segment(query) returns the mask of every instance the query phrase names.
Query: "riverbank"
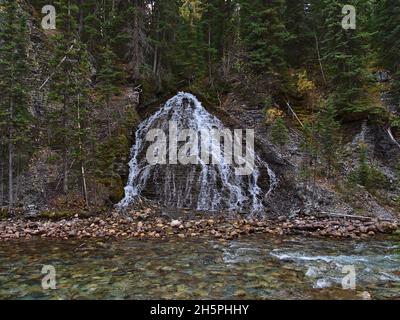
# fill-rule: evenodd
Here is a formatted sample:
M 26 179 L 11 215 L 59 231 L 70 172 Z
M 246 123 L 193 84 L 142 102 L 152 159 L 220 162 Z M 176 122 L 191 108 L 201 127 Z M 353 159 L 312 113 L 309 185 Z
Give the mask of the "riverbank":
M 83 218 L 76 215 L 72 218 L 55 221 L 47 219 L 32 220 L 12 218 L 0 222 L 0 241 L 8 241 L 22 239 L 41 238 L 62 239 L 105 238 L 138 239 L 166 239 L 175 237 L 183 239 L 205 236 L 222 240 L 231 240 L 252 234 L 295 235 L 304 235 L 316 237 L 326 237 L 342 239 L 365 239 L 382 234 L 388 234 L 396 232 L 400 226 L 398 222 L 386 221 L 375 219 L 366 220 L 356 218 L 340 217 L 301 217 L 290 219 L 283 217 L 271 220 L 250 218 L 246 219 L 241 216 L 214 216 L 206 218 L 199 218 L 191 217 L 174 219 L 164 216 L 157 216 L 149 208 L 139 211 L 133 211 L 121 214 L 115 212 L 87 218 Z

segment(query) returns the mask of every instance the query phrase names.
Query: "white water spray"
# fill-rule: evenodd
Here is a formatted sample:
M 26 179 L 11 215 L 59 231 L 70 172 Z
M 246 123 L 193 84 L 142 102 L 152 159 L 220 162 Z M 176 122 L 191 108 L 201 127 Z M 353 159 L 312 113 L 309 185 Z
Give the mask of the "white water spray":
M 199 133 L 216 129 L 223 130 L 224 126 L 219 119 L 207 112 L 195 96 L 187 93 L 179 93 L 175 97 L 171 98 L 159 111 L 141 123 L 136 133 L 136 140 L 132 150 L 132 158 L 129 164 L 130 168 L 130 173 L 127 185 L 125 189 L 125 198 L 118 204 L 119 208 L 124 208 L 135 202 L 139 196 L 151 197 L 156 199 L 166 206 L 181 208 L 189 208 L 201 211 L 219 211 L 224 210 L 237 212 L 264 213 L 263 198 L 270 196 L 277 184 L 276 176 L 266 163 L 254 154 L 255 162 L 255 167 L 251 175 L 245 176 L 236 175 L 234 166 L 226 164 L 220 155 L 213 152 L 219 148 L 213 148 L 212 139 L 206 142 L 206 146 L 212 156 L 219 160 L 216 164 L 206 164 L 199 154 L 197 161 L 198 165 L 179 165 L 175 164 L 151 165 L 146 159 L 146 151 L 149 145 L 146 139 L 147 133 L 153 129 L 159 129 L 168 132 L 170 120 L 177 124 L 178 130 L 189 129 Z M 266 193 L 258 184 L 261 171 L 268 175 L 269 185 Z

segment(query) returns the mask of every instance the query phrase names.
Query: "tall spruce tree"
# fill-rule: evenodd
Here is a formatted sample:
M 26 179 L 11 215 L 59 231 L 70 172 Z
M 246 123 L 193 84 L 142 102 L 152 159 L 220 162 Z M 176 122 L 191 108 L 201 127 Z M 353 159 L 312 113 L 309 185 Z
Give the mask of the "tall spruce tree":
M 112 50 L 111 50 L 110 46 L 106 45 L 100 57 L 100 62 L 99 71 L 97 77 L 98 82 L 97 87 L 101 97 L 101 102 L 104 103 L 107 116 L 107 120 L 108 136 L 111 137 L 112 117 L 110 102 L 113 95 L 120 93 L 121 90 L 119 85 L 122 77 L 122 73 L 116 65 L 116 56 Z
M 86 135 L 82 126 L 83 120 L 89 109 L 87 107 L 88 93 L 90 78 L 90 67 L 86 47 L 81 42 L 78 37 L 78 26 L 76 18 L 80 9 L 69 0 L 60 0 L 56 2 L 58 9 L 59 27 L 63 30 L 52 37 L 52 42 L 54 49 L 50 65 L 54 71 L 53 77 L 50 81 L 50 100 L 57 103 L 61 106 L 53 110 L 49 113 L 51 142 L 52 146 L 61 153 L 63 161 L 63 192 L 68 195 L 70 183 L 70 175 L 73 164 L 80 164 L 81 173 L 84 181 L 83 158 L 84 153 L 82 140 Z
M 375 11 L 375 24 L 376 32 L 374 41 L 378 55 L 378 60 L 382 66 L 391 72 L 393 85 L 392 88 L 392 92 L 395 102 L 400 106 L 400 61 L 399 57 L 400 49 L 400 2 L 395 0 L 381 0 L 376 2 Z
M 368 46 L 371 35 L 366 30 L 365 23 L 365 11 L 369 6 L 368 2 L 357 0 L 348 1 L 336 0 L 319 0 L 312 2 L 311 7 L 313 22 L 316 27 L 321 50 L 321 61 L 326 72 L 328 84 L 337 108 L 338 114 L 344 117 L 354 118 L 355 117 L 362 118 L 372 111 L 372 105 L 366 93 L 366 87 L 368 83 L 368 77 L 366 69 L 366 64 L 368 56 Z M 342 8 L 347 4 L 354 5 L 357 11 L 357 25 L 355 30 L 351 29 L 345 30 L 342 26 L 342 18 L 343 20 Z
M 206 44 L 202 26 L 200 22 L 205 12 L 205 6 L 200 0 L 185 0 L 179 8 L 180 16 L 180 22 L 178 25 L 176 36 L 177 45 L 175 46 L 176 54 L 176 71 L 179 78 L 188 82 L 189 86 L 193 84 L 197 80 L 201 79 L 208 74 L 206 58 L 208 45 Z
M 8 204 L 11 209 L 15 203 L 14 181 L 15 163 L 15 158 L 26 152 L 26 143 L 29 139 L 28 129 L 31 118 L 28 108 L 28 93 L 29 89 L 26 81 L 28 72 L 27 55 L 27 43 L 28 39 L 27 30 L 27 22 L 25 14 L 20 10 L 18 1 L 13 0 L 1 0 L 0 5 L 0 96 L 0 125 L 1 139 L 0 144 L 1 158 L 4 154 L 3 149 L 8 148 Z M 0 184 L 4 180 L 0 177 Z
M 339 133 L 340 125 L 336 118 L 337 114 L 335 107 L 335 103 L 333 99 L 329 99 L 320 111 L 317 118 L 317 124 L 318 140 L 320 147 L 321 156 L 324 161 L 324 164 L 327 171 L 327 177 L 330 178 L 336 166 L 337 160 L 337 151 L 339 147 L 340 139 Z
M 285 56 L 284 49 L 285 40 L 289 37 L 284 23 L 285 1 L 281 0 L 271 1 L 267 0 L 241 0 L 240 6 L 242 29 L 242 37 L 245 45 L 248 58 L 248 64 L 252 71 L 258 73 L 273 74 L 283 70 L 286 64 L 284 57 Z
M 289 132 L 288 128 L 287 128 L 283 117 L 278 117 L 280 118 L 276 119 L 271 129 L 271 136 L 272 142 L 280 147 L 282 153 L 283 147 L 286 145 L 289 140 Z
M 285 52 L 285 58 L 289 65 L 296 68 L 302 67 L 308 63 L 313 54 L 314 42 L 314 38 L 312 25 L 309 20 L 309 16 L 307 13 L 308 0 L 286 0 L 286 5 L 284 17 L 285 25 L 288 35 L 288 37 L 284 44 Z

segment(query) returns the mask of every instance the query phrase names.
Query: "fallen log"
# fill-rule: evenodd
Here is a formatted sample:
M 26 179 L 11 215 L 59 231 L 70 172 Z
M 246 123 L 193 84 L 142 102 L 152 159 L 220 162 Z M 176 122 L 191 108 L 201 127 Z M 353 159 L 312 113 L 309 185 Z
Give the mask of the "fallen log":
M 392 222 L 397 222 L 396 220 L 384 218 L 376 217 L 361 216 L 357 215 L 353 215 L 334 213 L 322 212 L 325 216 L 332 217 L 346 218 L 364 220 L 374 220 Z

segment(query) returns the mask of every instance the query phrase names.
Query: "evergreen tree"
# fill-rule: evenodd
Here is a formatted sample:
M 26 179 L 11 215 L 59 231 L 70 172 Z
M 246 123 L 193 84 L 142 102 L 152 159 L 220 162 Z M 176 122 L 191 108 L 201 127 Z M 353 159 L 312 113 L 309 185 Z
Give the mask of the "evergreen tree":
M 240 0 L 242 31 L 242 35 L 246 50 L 248 59 L 248 64 L 252 71 L 259 73 L 273 74 L 280 71 L 285 67 L 286 63 L 284 59 L 285 54 L 284 49 L 284 44 L 288 36 L 285 26 L 283 17 L 285 10 L 285 2 L 282 0 L 271 1 L 259 0 Z
M 375 190 L 381 188 L 385 188 L 388 183 L 387 179 L 383 173 L 379 169 L 374 166 L 369 164 L 368 157 L 368 149 L 366 143 L 362 142 L 359 147 L 360 148 L 359 163 L 358 167 L 350 174 L 349 179 L 350 183 L 354 184 L 358 184 L 365 187 L 368 190 Z
M 293 67 L 297 68 L 306 65 L 314 54 L 313 49 L 315 47 L 312 23 L 311 24 L 307 12 L 308 1 L 298 0 L 286 0 L 286 8 L 284 16 L 285 22 L 285 27 L 289 36 L 284 43 L 285 53 L 285 60 Z
M 84 152 L 83 147 L 83 140 L 86 135 L 82 125 L 89 108 L 84 107 L 87 103 L 90 78 L 90 66 L 86 48 L 78 39 L 78 26 L 76 18 L 79 8 L 66 0 L 57 1 L 59 21 L 63 23 L 59 26 L 63 32 L 58 33 L 53 36 L 52 41 L 54 49 L 52 58 L 50 64 L 55 73 L 50 81 L 50 97 L 51 101 L 59 103 L 60 107 L 53 110 L 49 113 L 51 142 L 54 149 L 60 150 L 63 161 L 63 190 L 66 195 L 69 191 L 70 181 L 69 181 L 72 164 L 76 163 L 81 164 L 80 169 L 83 179 L 84 174 L 82 169 Z
M 204 12 L 205 8 L 201 2 L 197 0 L 185 0 L 180 8 L 180 22 L 178 25 L 176 36 L 176 44 L 175 48 L 176 52 L 176 67 L 178 78 L 186 80 L 190 86 L 197 80 L 201 79 L 207 75 L 207 64 L 206 60 L 207 52 L 207 45 L 204 39 L 204 35 L 202 26 L 200 22 Z
M 312 191 L 311 200 L 312 198 L 312 206 L 314 206 L 315 200 L 315 196 L 317 173 L 317 165 L 318 159 L 320 155 L 320 146 L 318 143 L 318 137 L 314 118 L 309 121 L 305 121 L 303 128 L 303 138 L 302 142 L 300 146 L 303 153 L 303 158 L 301 171 L 305 179 L 306 185 L 311 185 Z
M 112 116 L 110 110 L 110 101 L 113 95 L 120 93 L 120 85 L 122 73 L 115 64 L 116 56 L 108 45 L 103 50 L 100 59 L 100 69 L 97 76 L 98 83 L 97 88 L 101 96 L 101 100 L 105 105 L 107 116 L 108 137 L 111 137 L 111 120 Z
M 337 161 L 337 151 L 339 146 L 340 140 L 339 133 L 340 125 L 336 118 L 337 114 L 334 105 L 334 101 L 329 100 L 324 107 L 320 112 L 318 116 L 317 122 L 318 128 L 318 138 L 320 146 L 321 156 L 325 162 L 327 171 L 327 176 L 330 177 Z
M 370 170 L 368 162 L 368 152 L 367 147 L 364 143 L 360 145 L 360 150 L 359 167 L 357 173 L 357 179 L 359 184 L 363 186 L 369 186 L 370 174 Z
M 381 0 L 376 2 L 375 13 L 375 23 L 376 33 L 374 42 L 378 53 L 378 59 L 382 66 L 391 72 L 393 80 L 392 93 L 396 103 L 400 106 L 400 61 L 399 57 L 400 47 L 400 2 L 395 0 Z
M 321 54 L 321 59 L 325 70 L 327 74 L 329 88 L 332 93 L 339 115 L 346 117 L 360 116 L 365 117 L 371 110 L 372 105 L 368 98 L 365 88 L 368 83 L 368 79 L 366 69 L 366 61 L 370 36 L 365 27 L 365 21 L 366 17 L 363 14 L 370 4 L 364 0 L 343 1 L 341 0 L 319 0 L 313 1 L 311 7 L 314 23 L 317 27 L 318 38 L 320 42 Z M 347 4 L 354 5 L 357 10 L 357 26 L 355 30 L 351 29 L 346 30 L 342 28 L 342 7 Z
M 285 124 L 283 117 L 278 117 L 280 118 L 276 119 L 271 129 L 271 138 L 273 143 L 278 145 L 281 149 L 286 145 L 289 139 L 289 133 L 288 129 Z
M 18 1 L 10 0 L 2 0 L 0 4 L 0 113 L 1 150 L 7 146 L 8 150 L 8 201 L 10 208 L 14 206 L 15 202 L 14 182 L 15 162 L 15 158 L 20 156 L 25 153 L 29 135 L 28 132 L 31 119 L 27 104 L 28 98 L 28 87 L 26 82 L 28 70 L 27 57 L 27 41 L 28 41 L 26 16 L 19 9 Z

